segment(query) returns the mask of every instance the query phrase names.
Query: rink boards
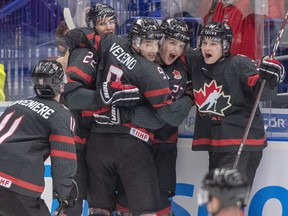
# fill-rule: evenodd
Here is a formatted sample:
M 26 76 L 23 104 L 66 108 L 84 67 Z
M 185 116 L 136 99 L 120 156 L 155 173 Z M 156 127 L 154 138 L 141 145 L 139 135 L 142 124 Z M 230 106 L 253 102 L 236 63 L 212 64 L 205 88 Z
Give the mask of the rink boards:
M 288 215 L 288 172 L 287 168 L 288 160 L 288 110 L 282 109 L 267 109 L 262 109 L 269 144 L 263 153 L 263 158 L 257 171 L 248 206 L 245 208 L 245 216 L 255 216 Z M 194 115 L 195 111 L 193 107 L 190 114 L 179 128 L 180 131 L 179 136 L 177 166 L 177 186 L 176 195 L 173 199 L 173 208 L 176 216 L 205 216 L 207 215 L 204 209 L 197 206 L 197 192 L 202 178 L 207 171 L 208 167 L 208 156 L 207 152 L 195 152 L 191 150 L 191 146 L 194 126 Z M 42 196 L 46 202 L 51 211 L 57 207 L 57 201 L 52 199 L 52 180 L 50 174 L 50 160 L 45 161 L 45 181 L 46 187 Z M 0 103 L 0 114 L 5 108 L 9 103 Z M 87 202 L 84 205 L 84 215 L 87 215 Z

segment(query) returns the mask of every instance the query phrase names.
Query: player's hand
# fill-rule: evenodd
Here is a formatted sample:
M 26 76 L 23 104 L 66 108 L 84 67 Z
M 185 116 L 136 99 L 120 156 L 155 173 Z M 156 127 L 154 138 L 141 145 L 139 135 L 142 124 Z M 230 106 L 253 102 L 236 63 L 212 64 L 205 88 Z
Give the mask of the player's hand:
M 259 68 L 260 76 L 264 79 L 265 79 L 270 88 L 273 89 L 278 86 L 278 83 L 280 83 L 284 80 L 285 76 L 285 71 L 284 67 L 279 61 L 275 59 L 271 59 L 267 56 L 266 56 L 264 57 L 263 57 Z
M 64 209 L 60 206 L 58 206 L 54 212 L 53 211 L 52 216 L 68 216 L 68 215 L 64 213 Z
M 108 111 L 104 114 L 98 115 L 100 114 L 94 114 L 94 119 L 97 124 L 104 125 L 115 125 L 120 124 L 120 112 L 118 108 L 116 106 L 112 105 Z
M 75 181 L 73 179 L 72 181 L 72 188 L 68 197 L 64 198 L 60 197 L 58 193 L 55 190 L 54 193 L 55 197 L 57 198 L 59 203 L 60 212 L 61 214 L 62 209 L 70 208 L 74 207 L 76 200 L 77 202 L 78 196 L 78 187 Z
M 124 84 L 120 81 L 117 81 L 113 82 L 103 82 L 100 91 L 100 95 L 102 100 L 105 105 L 114 105 L 126 107 L 134 106 L 138 104 L 141 100 L 141 95 L 138 88 L 136 86 L 128 84 Z

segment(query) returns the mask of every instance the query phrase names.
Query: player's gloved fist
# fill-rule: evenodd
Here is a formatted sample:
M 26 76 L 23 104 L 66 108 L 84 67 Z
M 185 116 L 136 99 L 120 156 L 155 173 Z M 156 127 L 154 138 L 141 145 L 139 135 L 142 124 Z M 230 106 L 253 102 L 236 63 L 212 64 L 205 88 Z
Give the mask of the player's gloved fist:
M 104 125 L 115 125 L 120 124 L 120 112 L 118 108 L 114 105 L 112 105 L 108 111 L 103 114 L 100 115 L 95 113 L 94 115 L 94 119 L 97 124 Z
M 70 208 L 74 207 L 76 200 L 77 202 L 78 196 L 78 187 L 75 181 L 73 179 L 72 181 L 72 188 L 70 192 L 70 193 L 67 198 L 61 198 L 57 192 L 55 190 L 54 192 L 54 196 L 58 199 L 60 210 L 65 209 L 70 207 Z
M 64 209 L 59 206 L 58 206 L 56 210 L 52 213 L 52 216 L 68 216 L 68 215 L 64 213 Z
M 264 79 L 265 79 L 270 88 L 273 89 L 280 83 L 284 80 L 285 76 L 285 71 L 284 67 L 278 60 L 274 59 L 270 59 L 269 56 L 264 56 L 266 57 L 263 57 L 259 68 L 260 76 Z
M 137 105 L 141 100 L 141 94 L 139 93 L 139 89 L 135 86 L 128 84 L 124 84 L 120 81 L 117 81 L 113 82 L 103 82 L 100 91 L 100 95 L 102 100 L 105 105 L 109 105 L 113 104 L 114 105 L 126 107 L 133 106 Z

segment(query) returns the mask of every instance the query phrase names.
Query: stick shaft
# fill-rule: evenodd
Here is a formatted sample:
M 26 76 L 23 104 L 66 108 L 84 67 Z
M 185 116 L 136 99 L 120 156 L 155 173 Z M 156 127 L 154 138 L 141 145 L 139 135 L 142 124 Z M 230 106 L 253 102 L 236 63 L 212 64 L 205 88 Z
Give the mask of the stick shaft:
M 262 82 L 259 90 L 257 94 L 256 99 L 253 106 L 247 125 L 245 129 L 243 137 L 236 156 L 233 166 L 233 168 L 237 168 L 241 155 L 243 149 L 247 138 L 253 121 L 258 105 L 260 101 L 261 96 L 264 89 L 265 83 L 266 85 L 266 80 L 262 80 Z M 274 58 L 277 50 L 283 33 L 287 22 L 288 16 L 288 9 L 282 23 L 282 24 L 277 37 L 271 56 L 271 58 Z

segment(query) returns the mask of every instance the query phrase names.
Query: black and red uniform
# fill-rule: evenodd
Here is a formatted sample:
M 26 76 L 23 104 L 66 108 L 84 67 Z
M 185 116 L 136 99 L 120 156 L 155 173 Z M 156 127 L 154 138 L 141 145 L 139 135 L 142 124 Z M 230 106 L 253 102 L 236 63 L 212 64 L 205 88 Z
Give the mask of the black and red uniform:
M 176 184 L 176 165 L 177 153 L 178 131 L 178 126 L 173 126 L 166 124 L 161 128 L 154 131 L 154 138 L 153 143 L 152 150 L 157 171 L 161 196 L 161 210 L 171 206 L 171 204 L 168 198 L 175 196 Z M 186 86 L 188 78 L 187 77 L 187 70 L 179 60 L 170 65 L 166 66 L 161 65 L 169 79 L 169 82 L 171 90 L 171 94 L 175 103 L 179 103 L 183 106 L 188 105 L 187 111 L 191 109 L 192 104 L 192 100 L 189 96 L 185 95 Z M 186 117 L 188 116 L 188 112 L 179 112 L 179 119 L 183 120 L 182 113 Z M 184 100 L 188 103 L 183 102 Z
M 44 201 L 40 197 L 44 189 L 44 162 L 50 155 L 51 163 L 51 174 L 53 181 L 53 189 L 58 193 L 60 198 L 66 199 L 70 193 L 72 186 L 72 180 L 77 168 L 75 148 L 74 135 L 75 121 L 70 111 L 61 104 L 52 99 L 46 99 L 36 97 L 17 101 L 10 104 L 0 118 L 0 180 L 0 195 L 4 189 L 12 192 L 14 196 L 18 197 L 21 202 L 30 202 L 30 209 L 27 209 L 31 215 L 50 215 L 47 206 L 43 205 Z M 0 201 L 0 210 L 11 207 L 18 208 L 12 204 Z M 35 200 L 38 200 L 39 206 L 32 206 Z
M 232 167 L 234 162 L 247 125 L 258 90 L 259 84 L 259 74 L 255 62 L 245 56 L 239 55 L 223 58 L 211 65 L 205 64 L 200 49 L 191 51 L 187 56 L 187 60 L 191 70 L 191 74 L 194 98 L 197 108 L 192 149 L 196 151 L 208 151 L 210 156 L 209 167 L 210 169 L 218 167 Z M 257 168 L 260 162 L 262 155 L 262 151 L 267 145 L 264 128 L 264 124 L 262 115 L 258 107 L 249 132 L 238 166 L 242 171 L 246 173 L 252 183 Z
M 169 80 L 169 82 L 173 103 L 170 104 L 171 110 L 170 114 L 171 118 L 175 119 L 173 126 L 164 122 L 150 107 L 149 105 L 145 106 L 144 105 L 135 107 L 133 109 L 131 120 L 133 124 L 146 128 L 153 129 L 154 137 L 152 141 L 152 153 L 154 158 L 154 162 L 157 169 L 157 174 L 159 183 L 161 203 L 160 210 L 168 209 L 171 205 L 168 198 L 173 196 L 175 194 L 176 184 L 176 165 L 177 153 L 178 131 L 178 126 L 174 125 L 180 125 L 186 116 L 187 118 L 188 113 L 192 106 L 192 101 L 191 96 L 185 95 L 185 91 L 188 78 L 187 79 L 188 71 L 187 70 L 180 61 L 175 61 L 174 63 L 168 66 L 162 66 Z M 128 206 L 127 199 L 123 190 L 122 185 L 120 185 L 118 191 L 117 201 L 123 209 Z
M 86 143 L 90 130 L 91 123 L 94 121 L 93 114 L 93 110 L 98 109 L 99 101 L 95 91 L 96 87 L 97 67 L 98 58 L 94 48 L 96 32 L 91 28 L 84 27 L 86 28 L 81 28 L 70 31 L 65 35 L 66 42 L 70 49 L 68 65 L 66 70 L 67 80 L 63 96 L 64 103 L 73 113 L 75 117 L 77 125 L 76 129 L 75 140 L 77 156 L 78 166 L 77 172 L 74 179 L 77 183 L 79 190 L 79 196 L 74 208 L 73 209 L 69 208 L 64 211 L 69 215 L 78 215 L 82 214 L 83 200 L 87 198 L 87 166 L 85 160 Z M 80 30 L 84 34 L 77 34 L 75 37 L 74 32 L 79 33 Z
M 96 123 L 92 126 L 91 133 L 87 145 L 86 157 L 89 170 L 89 184 L 88 201 L 90 207 L 103 208 L 111 212 L 115 210 L 115 191 L 117 183 L 120 177 L 127 194 L 130 210 L 137 215 L 143 213 L 155 212 L 159 208 L 160 202 L 158 180 L 150 145 L 153 135 L 150 130 L 134 125 L 129 119 L 125 122 L 122 122 L 118 125 L 109 126 L 97 125 Z M 107 34 L 101 37 L 99 45 L 99 65 L 98 70 L 99 76 L 96 82 L 113 81 L 117 80 L 137 86 L 145 98 L 146 102 L 156 110 L 162 118 L 166 117 L 165 121 L 169 121 L 166 107 L 172 102 L 170 92 L 168 78 L 161 67 L 137 54 L 131 54 L 129 46 L 126 40 L 116 35 L 111 34 Z M 107 110 L 111 108 L 114 114 L 113 117 L 117 118 L 118 109 L 121 109 L 120 113 L 129 115 L 134 108 L 120 108 L 112 106 L 113 107 L 105 107 L 98 111 L 97 114 L 105 114 Z

